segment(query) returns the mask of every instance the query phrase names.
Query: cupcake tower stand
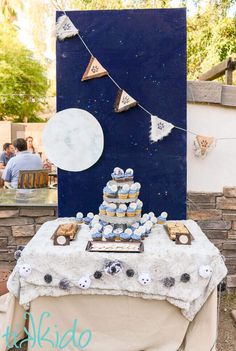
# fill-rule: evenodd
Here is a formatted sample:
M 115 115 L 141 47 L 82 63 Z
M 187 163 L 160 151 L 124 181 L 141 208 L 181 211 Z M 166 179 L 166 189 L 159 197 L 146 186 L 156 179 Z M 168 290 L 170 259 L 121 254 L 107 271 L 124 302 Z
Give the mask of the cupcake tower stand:
M 126 216 L 123 217 L 111 216 L 101 214 L 99 215 L 101 220 L 110 224 L 118 225 L 122 225 L 124 228 L 122 229 L 126 229 L 126 227 L 130 226 L 134 223 L 139 221 L 141 218 L 141 214 L 139 215 L 134 216 L 130 217 Z M 103 198 L 106 202 L 111 203 L 123 204 L 127 204 L 132 203 L 130 202 L 136 203 L 138 199 L 138 196 L 134 198 L 121 199 L 116 197 L 108 197 L 104 195 Z M 118 189 L 122 187 L 125 184 L 131 185 L 135 182 L 133 181 L 125 181 L 127 182 L 121 181 L 117 181 L 113 180 L 109 182 L 109 185 L 117 185 Z

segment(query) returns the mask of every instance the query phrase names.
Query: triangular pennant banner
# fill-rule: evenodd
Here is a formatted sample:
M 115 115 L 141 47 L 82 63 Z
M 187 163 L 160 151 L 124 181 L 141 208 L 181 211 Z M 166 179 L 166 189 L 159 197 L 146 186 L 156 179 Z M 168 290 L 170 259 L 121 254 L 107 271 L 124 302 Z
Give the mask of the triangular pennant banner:
M 139 103 L 134 99 L 125 91 L 121 89 L 119 89 L 115 102 L 114 111 L 118 113 L 121 112 L 126 111 L 133 107 L 134 107 Z
M 208 137 L 200 135 L 197 135 L 195 140 L 194 143 L 195 151 L 195 155 L 198 156 L 205 157 L 210 149 L 214 144 L 214 140 L 216 140 L 212 137 Z
M 152 142 L 156 142 L 159 140 L 161 140 L 169 134 L 171 133 L 171 131 L 174 127 L 174 125 L 164 120 L 159 118 L 159 117 L 151 115 L 151 122 L 150 139 Z
M 65 38 L 74 36 L 78 34 L 79 32 L 79 31 L 74 25 L 68 16 L 64 15 L 63 15 L 59 17 L 56 24 L 56 35 L 60 40 L 64 40 Z
M 106 70 L 99 62 L 96 58 L 92 56 L 84 74 L 82 78 L 82 81 L 89 80 L 89 79 L 98 78 L 109 74 L 108 73 Z

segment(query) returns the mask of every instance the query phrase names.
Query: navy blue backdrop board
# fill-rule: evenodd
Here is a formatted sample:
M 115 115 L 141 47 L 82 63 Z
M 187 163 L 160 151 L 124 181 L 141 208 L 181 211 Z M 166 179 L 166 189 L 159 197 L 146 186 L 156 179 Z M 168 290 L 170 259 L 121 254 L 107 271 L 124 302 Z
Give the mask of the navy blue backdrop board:
M 58 191 L 59 216 L 74 216 L 77 211 L 98 213 L 98 208 L 102 201 L 102 191 L 114 167 L 133 168 L 135 172 L 135 180 L 142 184 L 140 198 L 144 204 L 144 211 L 154 211 L 157 215 L 162 211 L 168 211 L 170 219 L 184 219 L 186 215 L 186 133 L 174 128 L 169 136 L 158 142 L 151 144 L 149 140 L 150 116 L 138 107 L 122 113 L 113 112 L 114 103 L 118 89 L 108 77 L 81 82 L 81 78 L 91 57 L 77 36 L 61 41 L 57 40 L 57 111 L 69 108 L 79 108 L 87 110 L 97 118 L 104 130 L 104 152 L 98 162 L 89 169 L 81 172 L 70 172 L 59 170 Z M 95 11 L 71 11 L 67 13 L 94 55 L 108 71 L 118 84 L 153 114 L 185 129 L 186 127 L 186 9 L 151 9 L 149 10 Z M 57 17 L 64 13 L 58 12 Z

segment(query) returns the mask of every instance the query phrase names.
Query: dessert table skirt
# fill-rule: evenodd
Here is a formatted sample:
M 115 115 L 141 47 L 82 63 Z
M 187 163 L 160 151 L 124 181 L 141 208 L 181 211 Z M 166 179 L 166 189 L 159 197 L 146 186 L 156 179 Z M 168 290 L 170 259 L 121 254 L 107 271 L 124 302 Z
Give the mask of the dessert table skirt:
M 61 337 L 71 328 L 75 319 L 77 320 L 76 333 L 76 341 L 84 329 L 89 329 L 92 333 L 92 339 L 88 346 L 83 350 L 92 351 L 188 351 L 215 351 L 214 342 L 216 337 L 217 321 L 217 293 L 215 289 L 191 323 L 181 313 L 179 309 L 166 301 L 150 300 L 125 296 L 74 295 L 55 297 L 39 297 L 31 302 L 31 313 L 37 329 L 42 313 L 49 312 L 51 316 L 43 320 L 43 332 L 49 327 L 50 331 L 47 338 L 55 341 L 56 330 Z M 17 301 L 11 294 L 10 305 L 7 311 L 0 313 L 0 330 L 2 336 L 7 324 L 13 327 L 17 322 L 22 330 L 24 324 L 23 315 L 23 309 L 18 305 Z M 59 348 L 53 347 L 46 341 L 43 349 L 49 351 L 59 350 Z M 29 342 L 28 351 L 42 351 L 42 348 L 37 344 L 31 347 Z M 65 349 L 69 351 L 74 351 L 78 349 L 71 342 Z M 32 333 L 31 322 L 28 329 Z M 5 350 L 2 344 L 0 350 Z

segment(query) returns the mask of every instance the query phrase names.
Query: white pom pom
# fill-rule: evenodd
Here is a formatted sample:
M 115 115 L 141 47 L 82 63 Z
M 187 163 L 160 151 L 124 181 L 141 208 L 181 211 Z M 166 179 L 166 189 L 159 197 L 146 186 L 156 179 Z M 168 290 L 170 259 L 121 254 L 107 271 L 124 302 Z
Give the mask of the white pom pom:
M 77 212 L 76 217 L 76 218 L 81 219 L 83 218 L 83 213 L 81 212 Z
M 202 278 L 206 279 L 210 277 L 211 277 L 211 276 L 213 272 L 213 268 L 212 270 L 211 266 L 207 265 L 203 265 L 199 267 L 199 274 Z
M 93 221 L 99 221 L 100 219 L 99 215 L 95 215 L 93 219 Z
M 112 233 L 113 229 L 112 228 L 108 228 L 108 227 L 109 226 L 105 227 L 103 232 L 105 233 L 103 234 L 108 234 Z
M 148 215 L 150 218 L 155 217 L 155 216 L 154 212 L 149 212 Z
M 138 182 L 134 183 L 136 186 L 137 190 L 140 190 L 141 186 L 142 185 Z
M 113 185 L 109 188 L 114 192 L 116 192 L 118 190 L 117 185 L 113 184 L 115 185 Z
M 127 170 L 126 168 L 125 174 L 131 176 L 133 176 L 134 172 L 133 169 L 129 168 Z
M 90 211 L 87 215 L 88 218 L 92 219 L 94 216 L 95 215 L 91 212 Z
M 132 234 L 132 230 L 129 228 L 128 227 L 125 231 L 126 234 L 131 235 Z
M 19 264 L 21 265 L 17 265 L 17 268 L 20 276 L 24 278 L 28 277 L 31 274 L 32 270 L 31 266 L 28 264 Z
M 135 183 L 131 185 L 130 188 L 132 190 L 137 190 L 137 187 Z
M 130 188 L 128 184 L 124 184 L 122 188 L 124 191 L 129 191 Z
M 136 234 L 140 236 L 141 236 L 142 232 L 142 230 L 140 226 L 139 228 L 138 228 L 134 230 L 134 234 Z
M 109 206 L 111 209 L 116 209 L 117 208 L 116 204 L 112 203 L 110 203 Z
M 127 210 L 127 206 L 124 204 L 120 204 L 119 207 L 120 209 L 126 211 Z
M 80 278 L 78 282 L 76 282 L 76 284 L 79 288 L 84 289 L 84 290 L 89 288 L 91 284 L 91 280 L 90 280 L 89 276 L 84 276 Z
M 134 211 L 137 207 L 136 203 L 132 202 L 134 203 L 130 203 L 129 208 L 134 209 Z
M 114 232 L 117 236 L 117 234 L 120 234 L 124 231 L 120 228 L 118 228 L 114 230 Z
M 166 212 L 162 212 L 161 214 L 161 218 L 162 217 L 166 219 L 168 217 L 168 213 Z
M 144 285 L 149 285 L 151 282 L 151 278 L 149 273 L 140 273 L 138 276 L 138 281 L 140 284 L 146 286 Z

